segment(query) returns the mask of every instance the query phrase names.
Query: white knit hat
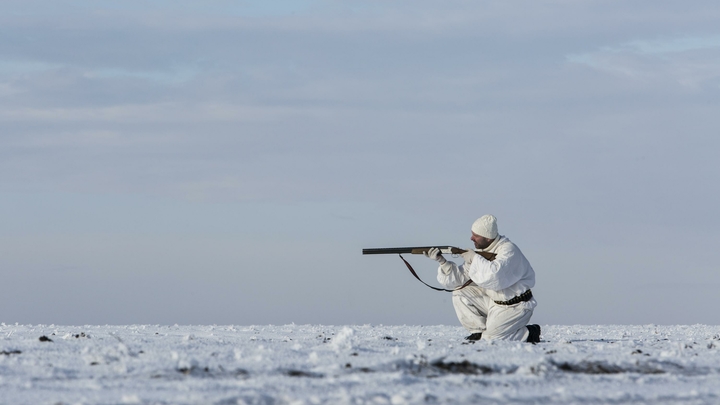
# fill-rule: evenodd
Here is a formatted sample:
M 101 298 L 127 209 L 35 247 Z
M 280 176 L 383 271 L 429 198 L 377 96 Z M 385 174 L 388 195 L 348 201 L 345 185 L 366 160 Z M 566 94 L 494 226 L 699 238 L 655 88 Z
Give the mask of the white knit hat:
M 498 236 L 497 223 L 497 219 L 492 215 L 484 215 L 476 220 L 473 224 L 471 228 L 472 232 L 483 237 L 490 239 L 494 239 Z

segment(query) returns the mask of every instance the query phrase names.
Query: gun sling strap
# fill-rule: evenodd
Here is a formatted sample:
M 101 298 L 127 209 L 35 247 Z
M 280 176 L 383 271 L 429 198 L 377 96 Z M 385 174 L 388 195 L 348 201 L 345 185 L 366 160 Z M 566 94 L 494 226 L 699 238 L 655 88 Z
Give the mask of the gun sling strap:
M 434 290 L 439 291 L 451 292 L 459 290 L 473 283 L 473 281 L 469 280 L 461 286 L 455 289 L 449 290 L 451 289 L 444 289 L 432 286 L 423 281 L 417 274 L 410 264 L 400 255 L 399 256 L 401 259 L 415 278 L 425 285 Z
M 432 286 L 423 281 L 417 274 L 411 265 L 400 255 L 399 256 L 405 264 L 414 277 L 422 283 L 432 289 L 437 291 L 452 292 L 457 291 L 464 288 L 473 283 L 473 280 L 468 280 L 466 283 L 459 287 L 451 290 L 449 289 L 444 289 Z M 502 305 L 513 305 L 522 302 L 528 301 L 533 298 L 531 290 L 529 289 L 520 295 L 513 298 L 507 301 L 493 301 L 497 304 Z M 494 254 L 490 255 L 484 254 L 482 256 L 489 260 L 494 260 Z

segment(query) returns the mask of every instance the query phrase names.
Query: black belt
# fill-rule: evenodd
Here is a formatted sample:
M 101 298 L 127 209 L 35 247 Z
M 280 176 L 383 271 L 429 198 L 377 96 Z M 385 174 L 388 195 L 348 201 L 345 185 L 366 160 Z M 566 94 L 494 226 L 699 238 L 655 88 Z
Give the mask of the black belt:
M 521 294 L 507 301 L 494 301 L 496 304 L 501 305 L 513 305 L 522 302 L 530 301 L 529 300 L 533 298 L 531 290 L 528 289 L 528 290 Z

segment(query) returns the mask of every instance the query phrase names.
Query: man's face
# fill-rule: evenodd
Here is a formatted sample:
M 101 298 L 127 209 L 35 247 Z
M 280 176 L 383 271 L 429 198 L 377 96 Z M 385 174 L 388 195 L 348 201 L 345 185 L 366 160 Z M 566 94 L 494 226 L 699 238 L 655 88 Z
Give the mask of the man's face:
M 471 232 L 472 233 L 471 240 L 474 244 L 476 249 L 484 249 L 486 248 L 492 243 L 493 239 L 489 239 Z

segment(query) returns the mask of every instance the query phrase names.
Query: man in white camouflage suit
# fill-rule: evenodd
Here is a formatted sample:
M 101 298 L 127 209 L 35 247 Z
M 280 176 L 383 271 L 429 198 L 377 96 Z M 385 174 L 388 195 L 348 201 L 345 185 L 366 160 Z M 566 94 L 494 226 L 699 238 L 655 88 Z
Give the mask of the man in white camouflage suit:
M 466 339 L 473 341 L 483 339 L 491 340 L 495 339 L 538 343 L 540 339 L 540 325 L 527 325 L 537 304 L 530 289 L 535 285 L 535 273 L 529 262 L 517 246 L 506 237 L 498 234 L 496 217 L 490 215 L 485 215 L 473 222 L 471 239 L 478 251 L 496 253 L 494 260 L 488 260 L 471 249 L 463 254 L 464 264 L 458 265 L 445 259 L 437 248 L 430 249 L 425 255 L 440 263 L 437 280 L 448 289 L 457 289 L 453 292 L 452 301 L 457 315 L 462 325 L 471 333 Z M 472 283 L 463 288 L 458 289 L 471 279 Z

